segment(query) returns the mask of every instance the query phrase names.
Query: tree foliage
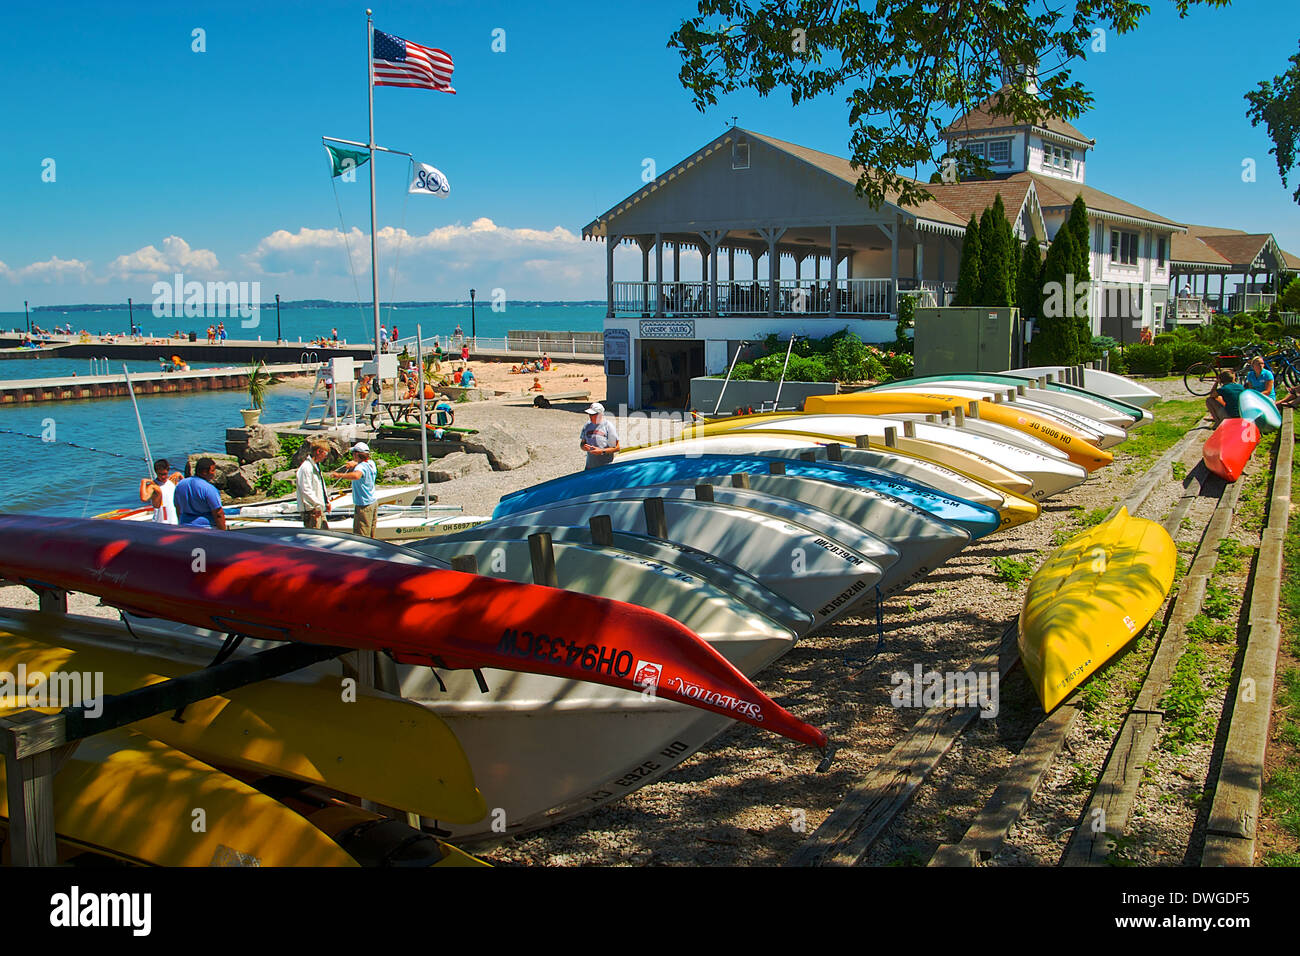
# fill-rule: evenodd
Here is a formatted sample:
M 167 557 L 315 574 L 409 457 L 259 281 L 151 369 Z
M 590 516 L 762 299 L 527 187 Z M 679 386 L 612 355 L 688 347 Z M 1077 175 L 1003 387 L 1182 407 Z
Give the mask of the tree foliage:
M 1286 187 L 1289 174 L 1296 167 L 1300 145 L 1300 52 L 1289 58 L 1291 66 L 1283 73 L 1259 83 L 1256 89 L 1244 95 L 1248 103 L 1247 115 L 1253 126 L 1264 124 L 1273 143 L 1270 153 L 1274 155 L 1282 182 Z M 1300 185 L 1296 186 L 1292 199 L 1300 204 Z
M 1042 294 L 1042 259 L 1040 247 L 1037 238 L 1032 235 L 1024 245 L 1018 272 L 1017 293 L 1017 304 L 1022 318 L 1038 320 L 1041 316 Z
M 973 213 L 967 226 L 962 246 L 957 289 L 952 304 L 956 306 L 966 306 L 975 305 L 981 294 L 981 236 L 979 224 Z
M 1077 364 L 1079 348 L 1073 317 L 1074 307 L 1073 297 L 1066 293 L 1074 288 L 1068 278 L 1076 267 L 1076 251 L 1071 230 L 1062 227 L 1052 242 L 1042 269 L 1043 304 L 1031 344 L 1032 364 L 1061 365 Z
M 971 304 L 994 307 L 1003 307 L 1012 304 L 1011 290 L 1009 284 L 1010 231 L 1006 226 L 1005 210 L 999 193 L 993 206 L 985 208 L 980 220 L 980 248 L 981 256 L 980 279 L 980 299 Z
M 1092 327 L 1090 313 L 1090 295 L 1079 296 L 1076 291 L 1091 283 L 1090 266 L 1091 237 L 1086 204 L 1081 195 L 1075 197 L 1068 219 L 1061 230 L 1069 232 L 1074 254 L 1073 277 L 1076 290 L 1073 327 L 1077 343 L 1076 352 L 1079 361 L 1084 361 L 1092 350 Z
M 668 41 L 681 56 L 680 80 L 701 112 L 736 90 L 751 90 L 764 97 L 780 90 L 796 104 L 828 94 L 843 96 L 849 107 L 851 157 L 861 171 L 857 191 L 876 207 L 886 199 L 913 206 L 929 196 L 918 174 L 935 166 L 945 149 L 940 133 L 949 118 L 994 97 L 994 110 L 1012 123 L 1042 123 L 1047 115 L 1073 120 L 1091 105 L 1092 97 L 1069 69 L 1092 51 L 1097 27 L 1115 36 L 1134 29 L 1150 7 L 1132 0 L 1064 0 L 1048 5 L 961 0 L 939 3 L 921 0 L 698 0 L 698 15 L 684 20 Z M 1170 0 L 1181 16 L 1193 5 L 1226 6 L 1229 0 Z M 986 171 L 988 165 L 962 149 L 960 161 Z

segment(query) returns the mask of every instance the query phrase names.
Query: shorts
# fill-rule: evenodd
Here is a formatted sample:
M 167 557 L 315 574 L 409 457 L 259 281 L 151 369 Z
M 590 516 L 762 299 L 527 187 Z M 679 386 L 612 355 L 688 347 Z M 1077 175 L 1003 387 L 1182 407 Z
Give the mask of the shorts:
M 301 512 L 301 517 L 304 527 L 310 529 L 322 529 L 327 527 L 323 513 L 309 512 Z
M 359 536 L 374 538 L 377 504 L 369 505 L 355 507 L 353 523 L 353 533 Z

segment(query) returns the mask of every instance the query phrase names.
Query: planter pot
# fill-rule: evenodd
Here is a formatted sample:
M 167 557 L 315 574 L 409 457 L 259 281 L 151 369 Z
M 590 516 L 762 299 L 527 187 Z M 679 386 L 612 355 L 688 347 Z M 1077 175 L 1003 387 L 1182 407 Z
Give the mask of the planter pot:
M 251 427 L 258 424 L 261 412 L 261 409 L 242 409 L 240 413 L 244 421 L 245 427 Z

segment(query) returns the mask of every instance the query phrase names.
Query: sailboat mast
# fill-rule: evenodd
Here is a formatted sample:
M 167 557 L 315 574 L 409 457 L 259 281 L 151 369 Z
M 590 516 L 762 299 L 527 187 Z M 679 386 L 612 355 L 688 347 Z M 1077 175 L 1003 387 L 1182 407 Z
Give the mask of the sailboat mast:
M 373 55 L 374 48 L 372 11 L 367 8 L 367 38 L 369 132 L 368 139 L 370 178 L 370 226 L 374 347 L 376 359 L 376 377 L 378 381 L 378 358 L 380 350 L 380 333 L 379 284 L 377 268 L 376 199 L 375 148 L 373 101 L 374 74 Z

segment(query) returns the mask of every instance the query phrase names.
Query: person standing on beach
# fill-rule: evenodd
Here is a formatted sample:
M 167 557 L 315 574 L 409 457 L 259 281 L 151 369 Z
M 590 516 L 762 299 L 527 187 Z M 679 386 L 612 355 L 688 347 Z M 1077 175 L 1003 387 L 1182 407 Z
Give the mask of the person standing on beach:
M 594 403 L 585 410 L 590 420 L 583 426 L 580 436 L 580 447 L 587 453 L 586 470 L 611 464 L 614 456 L 619 450 L 619 438 L 612 424 L 604 420 L 604 409 L 602 403 Z
M 377 506 L 375 494 L 376 466 L 370 459 L 370 450 L 365 442 L 357 442 L 351 449 L 355 458 L 345 466 L 331 473 L 331 477 L 343 478 L 352 481 L 352 495 L 354 508 L 353 533 L 365 537 L 374 537 Z
M 194 527 L 226 529 L 226 520 L 219 492 L 214 485 L 216 466 L 213 459 L 204 456 L 196 463 L 193 475 L 180 481 L 176 486 L 173 498 L 179 525 Z
M 142 478 L 139 491 L 140 500 L 151 504 L 153 508 L 152 522 L 178 525 L 178 519 L 174 501 L 174 496 L 177 484 L 181 479 L 180 473 L 171 473 L 169 463 L 165 458 L 154 462 L 155 478 Z
M 296 477 L 296 492 L 298 507 L 305 528 L 319 529 L 326 527 L 325 515 L 331 508 L 323 476 L 319 464 L 328 456 L 328 446 L 319 441 L 312 441 L 309 446 L 309 453 L 297 470 Z
M 331 339 L 334 344 L 338 344 L 338 337 L 337 328 L 331 328 Z

